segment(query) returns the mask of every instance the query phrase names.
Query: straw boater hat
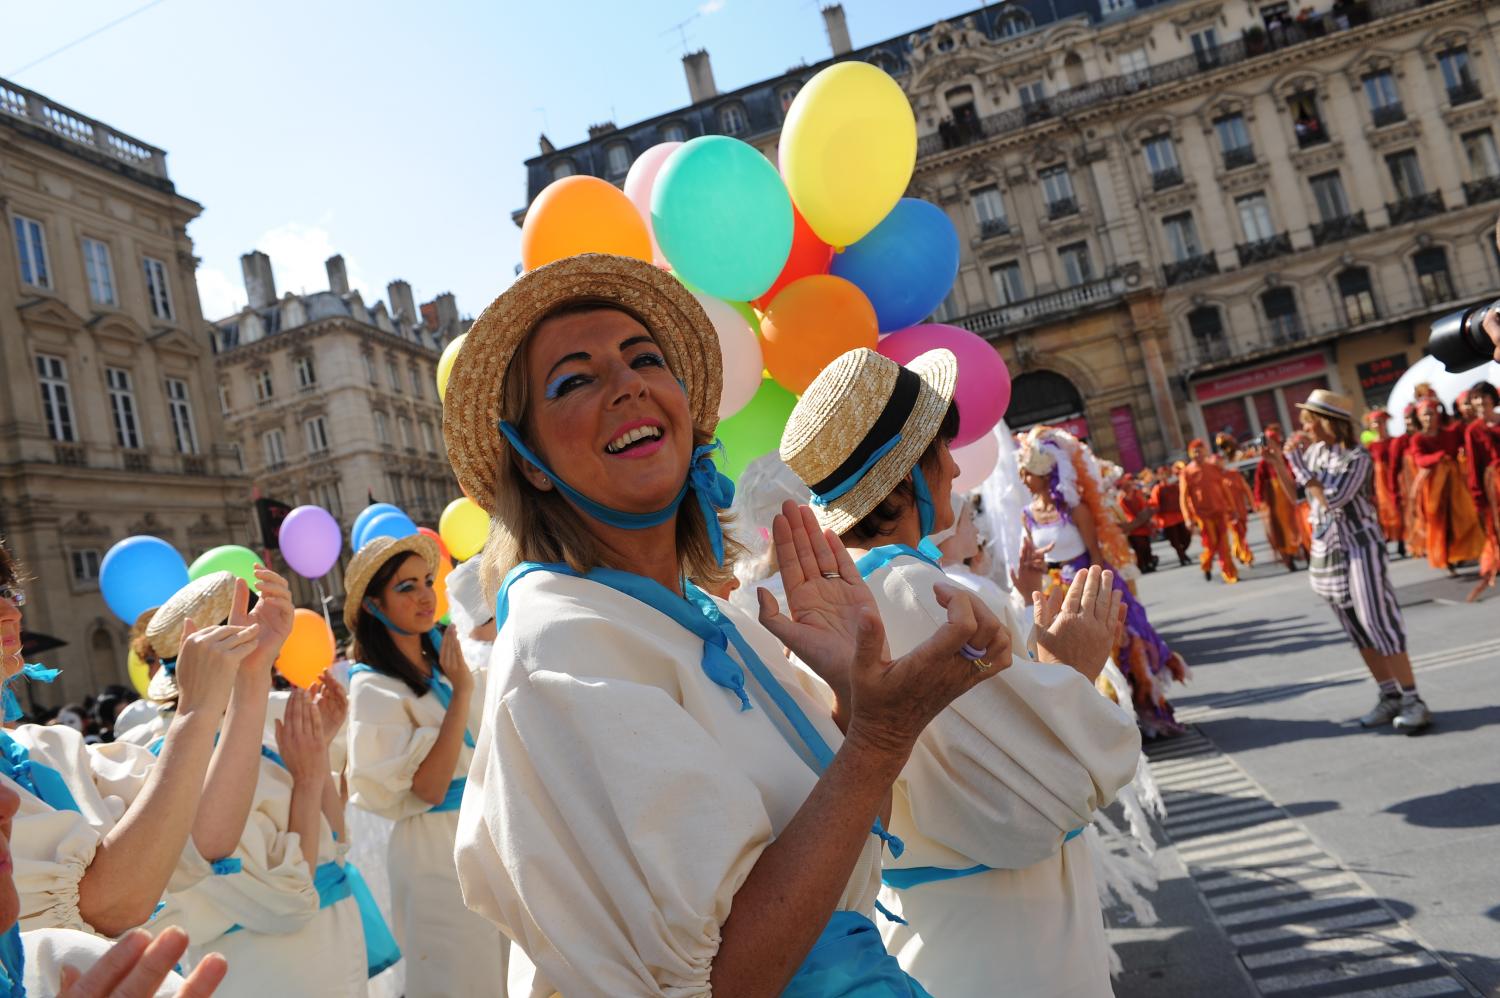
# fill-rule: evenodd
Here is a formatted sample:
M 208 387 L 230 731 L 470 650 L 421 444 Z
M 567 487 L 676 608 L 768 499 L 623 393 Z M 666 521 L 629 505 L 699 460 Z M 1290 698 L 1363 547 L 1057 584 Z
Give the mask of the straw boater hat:
M 1324 416 L 1344 420 L 1352 423 L 1354 419 L 1354 402 L 1351 397 L 1325 389 L 1315 389 L 1305 402 L 1298 403 L 1296 407 Z
M 217 571 L 191 582 L 166 601 L 155 613 L 146 628 L 146 639 L 163 663 L 175 660 L 180 653 L 185 623 L 190 617 L 198 628 L 215 626 L 228 620 L 233 605 L 236 577 L 228 571 Z M 178 693 L 174 672 L 163 665 L 150 680 L 147 697 L 159 703 L 168 703 L 176 700 Z
M 344 577 L 345 596 L 343 618 L 350 633 L 354 633 L 360 608 L 371 580 L 384 564 L 400 554 L 411 553 L 419 554 L 427 564 L 430 571 L 436 572 L 440 559 L 439 548 L 435 541 L 423 534 L 413 534 L 402 538 L 378 537 L 365 544 L 351 560 Z
M 869 514 L 906 478 L 937 434 L 953 399 L 957 373 L 957 358 L 944 348 L 926 352 L 904 367 L 871 349 L 861 348 L 843 354 L 820 372 L 793 409 L 781 440 L 780 455 L 815 495 L 814 510 L 821 525 L 841 535 Z
M 519 347 L 546 314 L 565 305 L 593 302 L 616 307 L 634 316 L 650 331 L 674 375 L 684 383 L 695 427 L 709 433 L 715 428 L 723 381 L 722 361 L 716 332 L 701 305 L 673 276 L 651 264 L 632 258 L 603 254 L 583 254 L 549 263 L 523 275 L 485 309 L 470 329 L 451 372 L 445 394 L 443 430 L 451 464 L 465 493 L 485 510 L 494 514 L 496 469 L 508 448 L 498 427 L 502 414 L 501 396 L 505 374 Z

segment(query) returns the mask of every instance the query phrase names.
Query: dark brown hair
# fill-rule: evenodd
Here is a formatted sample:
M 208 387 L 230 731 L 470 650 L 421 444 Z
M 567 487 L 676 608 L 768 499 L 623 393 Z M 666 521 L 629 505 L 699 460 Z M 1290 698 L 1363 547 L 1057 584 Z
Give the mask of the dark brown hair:
M 430 689 L 430 679 L 396 645 L 388 628 L 362 605 L 358 612 L 350 653 L 353 659 L 367 665 L 384 675 L 399 679 L 417 696 L 425 695 Z M 422 560 L 421 556 L 408 551 L 402 551 L 390 558 L 375 572 L 366 588 L 366 599 L 373 599 L 374 595 L 382 592 L 405 560 L 412 556 Z M 425 634 L 420 638 L 424 654 L 436 656 L 437 650 L 429 635 Z
M 842 536 L 862 544 L 884 538 L 894 531 L 896 524 L 915 500 L 909 475 L 902 478 L 890 494 L 863 518 L 845 531 Z M 950 402 L 934 438 L 923 452 L 917 463 L 926 471 L 935 469 L 939 455 L 939 447 L 950 445 L 957 435 L 959 424 L 959 415 L 956 402 Z

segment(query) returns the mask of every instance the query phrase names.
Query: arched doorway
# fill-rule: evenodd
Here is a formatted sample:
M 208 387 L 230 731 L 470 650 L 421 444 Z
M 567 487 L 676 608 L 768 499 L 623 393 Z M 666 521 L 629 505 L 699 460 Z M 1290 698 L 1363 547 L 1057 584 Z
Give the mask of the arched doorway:
M 1018 432 L 1041 423 L 1062 427 L 1085 439 L 1089 435 L 1084 417 L 1084 401 L 1079 391 L 1067 377 L 1052 371 L 1041 370 L 1024 373 L 1013 380 L 1011 401 L 1005 415 L 1006 424 L 1014 431 Z

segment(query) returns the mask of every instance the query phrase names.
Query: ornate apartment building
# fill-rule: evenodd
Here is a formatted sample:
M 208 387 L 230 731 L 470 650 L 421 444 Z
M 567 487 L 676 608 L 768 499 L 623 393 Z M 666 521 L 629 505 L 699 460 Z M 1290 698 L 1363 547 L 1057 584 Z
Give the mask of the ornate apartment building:
M 1500 267 L 1491 236 L 1500 193 L 1500 161 L 1492 126 L 1500 90 L 1500 6 L 1480 0 L 1340 0 L 1296 8 L 1281 0 L 1011 0 L 854 51 L 839 6 L 823 10 L 834 59 L 866 59 L 893 74 L 911 98 L 921 136 L 911 193 L 942 206 L 959 230 L 963 250 L 956 289 L 935 316 L 986 335 L 1008 361 L 1016 387 L 1007 420 L 1017 429 L 1043 420 L 1069 425 L 1130 468 L 1180 453 L 1187 435 L 1227 429 L 1249 437 L 1321 385 L 1341 388 L 1373 403 L 1420 353 L 1432 317 L 1500 288 Z M 798 88 L 828 61 L 724 94 L 717 92 L 706 52 L 685 57 L 691 105 L 624 128 L 594 126 L 587 142 L 559 150 L 543 137 L 542 154 L 527 162 L 529 197 L 555 178 L 582 171 L 620 183 L 635 155 L 657 142 L 711 133 L 736 135 L 774 157 L 781 121 Z
M 248 302 L 241 312 L 212 324 L 219 410 L 226 424 L 229 448 L 260 494 L 292 505 L 317 504 L 329 510 L 346 530 L 370 499 L 395 503 L 420 523 L 434 525 L 446 504 L 461 494 L 446 457 L 441 430 L 442 408 L 436 392 L 435 369 L 443 346 L 467 328 L 450 293 L 417 308 L 410 285 L 397 279 L 387 286 L 389 302 L 365 303 L 360 292 L 350 290 L 342 256 L 328 259 L 329 290 L 277 297 L 270 258 L 258 251 L 240 257 Z M 299 598 L 311 599 L 312 587 L 299 583 Z M 337 587 L 343 573 L 336 569 L 330 581 Z
M 154 534 L 169 541 L 189 560 L 213 545 L 251 542 L 249 484 L 235 466 L 213 398 L 214 371 L 194 279 L 196 261 L 186 227 L 202 207 L 177 193 L 167 173 L 164 152 L 17 85 L 0 79 L 0 215 L 6 227 L 0 242 L 0 367 L 7 387 L 0 405 L 0 532 L 29 575 L 24 628 L 68 643 L 39 657 L 65 672 L 39 699 L 59 703 L 126 680 L 127 627 L 111 615 L 98 591 L 99 562 L 114 543 L 133 534 Z

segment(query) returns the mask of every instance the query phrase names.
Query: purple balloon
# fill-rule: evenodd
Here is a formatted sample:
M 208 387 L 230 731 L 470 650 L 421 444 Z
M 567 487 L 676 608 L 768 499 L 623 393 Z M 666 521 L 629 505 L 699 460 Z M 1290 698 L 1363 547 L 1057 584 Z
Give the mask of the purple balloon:
M 339 525 L 331 514 L 319 506 L 303 505 L 292 510 L 282 522 L 279 534 L 279 544 L 281 552 L 288 565 L 301 576 L 310 579 L 318 579 L 327 574 L 337 562 L 342 546 L 342 535 Z

